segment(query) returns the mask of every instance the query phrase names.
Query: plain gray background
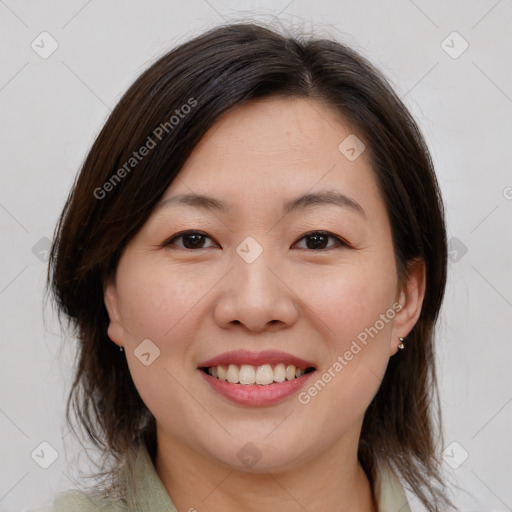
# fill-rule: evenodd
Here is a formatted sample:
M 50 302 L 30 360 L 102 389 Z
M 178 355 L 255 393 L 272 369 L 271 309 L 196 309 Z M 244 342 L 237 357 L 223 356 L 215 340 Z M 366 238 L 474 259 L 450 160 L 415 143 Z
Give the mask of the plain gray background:
M 453 1 L 266 0 L 238 2 L 233 0 L 143 1 L 32 1 L 0 0 L 0 120 L 1 160 L 0 217 L 2 256 L 0 272 L 1 344 L 0 403 L 0 510 L 7 512 L 23 510 L 50 501 L 58 491 L 74 486 L 75 458 L 81 450 L 64 424 L 64 401 L 69 388 L 74 342 L 69 340 L 62 351 L 58 324 L 50 311 L 43 325 L 43 299 L 48 241 L 78 168 L 103 123 L 123 92 L 146 67 L 168 49 L 223 21 L 278 19 L 291 30 L 308 30 L 350 44 L 383 71 L 420 124 L 431 150 L 445 201 L 450 245 L 449 280 L 439 326 L 439 368 L 446 439 L 445 476 L 461 486 L 453 491 L 456 504 L 464 511 L 512 511 L 512 393 L 511 374 L 512 276 L 510 270 L 512 239 L 512 143 L 511 0 Z M 422 510 L 413 498 L 412 510 Z

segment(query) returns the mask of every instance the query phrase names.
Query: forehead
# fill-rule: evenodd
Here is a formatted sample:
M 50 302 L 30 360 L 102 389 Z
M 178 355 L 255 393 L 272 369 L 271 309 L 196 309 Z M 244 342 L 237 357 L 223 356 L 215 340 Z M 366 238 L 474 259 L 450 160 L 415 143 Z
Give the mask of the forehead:
M 361 139 L 361 135 L 356 135 L 352 126 L 334 109 L 312 99 L 273 97 L 247 103 L 226 114 L 207 133 L 196 147 L 164 196 L 164 200 L 177 194 L 204 194 L 221 198 L 228 204 L 242 204 L 262 207 L 278 198 L 282 199 L 296 197 L 322 189 L 340 192 L 360 203 L 377 200 L 378 191 L 366 150 L 356 160 L 350 160 L 340 149 L 340 143 L 355 136 Z
M 278 156 L 285 156 L 290 162 L 306 160 L 311 163 L 336 159 L 340 156 L 339 145 L 349 135 L 354 135 L 355 129 L 335 109 L 317 101 L 307 98 L 272 97 L 249 102 L 224 115 L 206 134 L 194 150 L 195 156 L 204 155 L 231 157 L 243 150 L 245 154 L 238 154 L 241 159 L 246 155 L 253 155 L 268 163 Z

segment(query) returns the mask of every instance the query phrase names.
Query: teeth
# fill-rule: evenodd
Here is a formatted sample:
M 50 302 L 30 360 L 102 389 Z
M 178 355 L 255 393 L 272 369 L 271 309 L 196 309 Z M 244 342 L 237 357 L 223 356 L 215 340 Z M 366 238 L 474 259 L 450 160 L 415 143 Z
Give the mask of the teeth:
M 269 363 L 257 367 L 250 365 L 237 365 L 231 364 L 227 367 L 222 365 L 208 368 L 208 373 L 212 376 L 224 381 L 246 385 L 251 385 L 255 384 L 262 385 L 268 385 L 274 382 L 281 382 L 298 378 L 305 374 L 305 368 L 296 368 L 295 365 L 286 365 L 283 363 L 279 363 L 273 367 Z
M 239 371 L 237 366 L 230 364 L 228 368 L 226 375 L 226 378 L 228 382 L 234 383 L 238 383 L 239 379 Z
M 285 380 L 286 376 L 286 371 L 284 363 L 280 363 L 275 366 L 274 371 L 274 381 L 277 382 L 282 382 Z
M 256 373 L 256 384 L 263 385 L 271 384 L 274 379 L 273 369 L 270 364 L 266 364 L 258 367 Z
M 286 379 L 289 380 L 293 380 L 295 377 L 295 366 L 293 365 L 288 365 L 286 369 Z
M 223 366 L 219 366 L 215 368 L 217 368 L 218 376 L 217 376 L 221 381 L 225 381 L 227 380 L 226 375 L 227 371 L 226 370 Z M 213 369 L 214 368 L 210 368 L 210 373 L 213 377 L 214 376 L 212 371 Z
M 247 365 L 242 365 L 240 369 L 239 376 L 239 382 L 246 385 L 253 384 L 256 380 L 256 372 L 253 366 Z

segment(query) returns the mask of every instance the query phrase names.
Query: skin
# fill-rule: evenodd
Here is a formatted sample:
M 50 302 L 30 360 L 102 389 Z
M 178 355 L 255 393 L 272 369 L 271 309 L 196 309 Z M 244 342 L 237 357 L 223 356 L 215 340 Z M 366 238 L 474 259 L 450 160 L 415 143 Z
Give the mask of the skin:
M 128 364 L 138 392 L 157 420 L 156 470 L 178 510 L 294 512 L 300 510 L 319 512 L 327 510 L 368 512 L 376 510 L 368 480 L 357 459 L 357 449 L 364 413 L 376 392 L 390 358 L 398 351 L 399 336 L 406 337 L 419 317 L 425 289 L 425 268 L 421 262 L 412 268 L 407 282 L 400 288 L 397 278 L 390 223 L 365 151 L 352 163 L 337 148 L 354 129 L 335 111 L 312 99 L 269 98 L 245 104 L 220 119 L 200 142 L 164 196 L 164 200 L 179 193 L 202 193 L 230 203 L 230 210 L 223 213 L 197 209 L 187 204 L 158 208 L 124 250 L 114 280 L 105 286 L 105 303 L 110 317 L 109 338 L 124 348 Z M 298 402 L 296 395 L 272 406 L 250 407 L 234 404 L 210 388 L 197 369 L 199 363 L 227 351 L 245 348 L 256 351 L 276 348 L 314 362 L 319 376 L 346 352 L 359 333 L 371 326 L 399 300 L 403 307 L 306 406 Z M 336 190 L 358 202 L 364 208 L 365 217 L 348 208 L 322 203 L 285 215 L 281 207 L 286 200 L 321 189 Z M 143 339 L 150 339 L 160 350 L 159 358 L 145 367 L 133 353 Z M 235 250 L 248 235 L 254 238 L 264 250 L 256 260 L 248 264 Z M 244 467 L 236 453 L 250 441 L 262 456 L 252 468 Z M 348 246 L 338 245 L 336 238 L 326 238 L 321 250 L 303 235 L 321 229 L 347 240 Z M 162 245 L 183 230 L 200 230 L 208 235 L 196 246 L 182 236 Z

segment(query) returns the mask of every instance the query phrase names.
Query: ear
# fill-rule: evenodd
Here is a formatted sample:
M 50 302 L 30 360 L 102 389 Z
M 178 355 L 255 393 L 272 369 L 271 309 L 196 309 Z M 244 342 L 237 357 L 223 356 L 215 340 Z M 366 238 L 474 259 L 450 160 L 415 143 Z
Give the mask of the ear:
M 407 281 L 403 286 L 399 288 L 396 299 L 402 306 L 395 316 L 393 325 L 392 338 L 390 341 L 390 355 L 394 355 L 398 351 L 399 337 L 406 338 L 416 323 L 421 313 L 422 306 L 426 287 L 426 266 L 423 259 L 417 259 L 409 263 L 409 267 Z
M 104 290 L 104 302 L 109 317 L 108 336 L 112 341 L 120 346 L 125 346 L 125 332 L 120 322 L 119 307 L 116 285 L 113 279 L 109 279 Z

